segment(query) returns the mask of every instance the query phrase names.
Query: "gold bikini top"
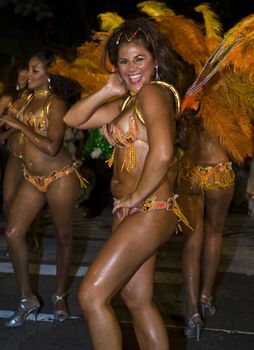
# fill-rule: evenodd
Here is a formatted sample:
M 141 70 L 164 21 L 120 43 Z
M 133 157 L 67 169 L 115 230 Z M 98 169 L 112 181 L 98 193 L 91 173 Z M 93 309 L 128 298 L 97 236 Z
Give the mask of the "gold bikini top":
M 53 94 L 49 94 L 49 98 L 46 99 L 43 107 L 39 115 L 34 114 L 30 112 L 26 115 L 24 112 L 26 108 L 34 98 L 34 94 L 33 93 L 28 96 L 27 102 L 21 109 L 17 114 L 17 119 L 21 120 L 20 121 L 28 126 L 32 127 L 35 132 L 44 136 L 48 135 L 47 134 L 48 127 L 49 123 L 49 108 L 55 97 Z
M 122 172 L 125 168 L 129 172 L 135 168 L 136 164 L 136 150 L 134 146 L 135 142 L 139 141 L 147 144 L 147 141 L 138 138 L 138 128 L 136 116 L 144 126 L 145 124 L 142 114 L 138 107 L 138 101 L 135 96 L 131 95 L 127 97 L 122 106 L 121 111 L 123 111 L 134 98 L 134 113 L 129 118 L 129 128 L 127 132 L 123 132 L 123 130 L 117 125 L 112 123 L 108 124 L 105 124 L 102 128 L 104 135 L 110 144 L 116 147 L 125 148 L 125 152 L 124 159 L 121 169 Z M 153 81 L 148 84 L 157 84 L 165 87 L 169 89 L 173 94 L 175 98 L 176 113 L 180 115 L 180 98 L 178 93 L 174 86 L 163 81 Z M 111 167 L 114 161 L 115 147 L 110 159 L 106 161 L 109 167 Z

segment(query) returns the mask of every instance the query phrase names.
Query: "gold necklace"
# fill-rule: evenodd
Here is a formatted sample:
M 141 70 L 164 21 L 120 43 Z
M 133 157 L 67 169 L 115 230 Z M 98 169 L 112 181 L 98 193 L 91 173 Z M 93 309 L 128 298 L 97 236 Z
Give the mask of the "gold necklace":
M 51 92 L 47 89 L 43 90 L 36 91 L 36 89 L 34 92 L 34 96 L 37 97 L 44 97 L 50 95 Z

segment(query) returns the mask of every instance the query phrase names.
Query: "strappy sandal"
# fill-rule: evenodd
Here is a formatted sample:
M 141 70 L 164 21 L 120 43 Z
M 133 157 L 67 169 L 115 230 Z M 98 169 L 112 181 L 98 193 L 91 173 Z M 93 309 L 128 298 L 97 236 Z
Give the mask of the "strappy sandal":
M 197 342 L 198 341 L 200 340 L 201 331 L 202 331 L 204 325 L 200 315 L 199 313 L 195 313 L 190 317 L 187 318 L 187 324 L 184 331 L 185 337 L 189 339 L 191 338 L 195 338 Z
M 212 303 L 212 297 L 207 297 L 206 295 L 202 294 L 201 297 L 200 305 L 202 318 L 205 320 L 207 317 L 211 317 L 215 315 L 216 313 L 216 309 L 214 305 Z
M 66 297 L 67 293 L 65 293 L 61 295 L 53 294 L 52 298 L 54 310 L 54 321 L 57 322 L 61 322 L 65 321 L 69 314 L 66 302 Z
M 18 308 L 12 316 L 5 322 L 4 326 L 8 328 L 12 328 L 22 326 L 29 315 L 32 314 L 34 315 L 34 321 L 36 321 L 39 310 L 41 306 L 40 302 L 37 297 L 34 294 L 33 296 L 26 298 L 22 298 L 20 301 Z

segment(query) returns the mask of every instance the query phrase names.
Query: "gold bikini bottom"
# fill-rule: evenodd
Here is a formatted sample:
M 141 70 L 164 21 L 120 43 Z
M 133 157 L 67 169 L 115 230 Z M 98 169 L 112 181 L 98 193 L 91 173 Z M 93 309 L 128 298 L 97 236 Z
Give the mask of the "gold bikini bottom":
M 196 184 L 204 191 L 207 190 L 218 190 L 228 188 L 233 186 L 235 181 L 235 176 L 234 172 L 232 168 L 232 162 L 221 163 L 211 166 L 202 166 L 193 164 L 189 162 L 181 162 L 179 166 L 178 178 L 177 181 L 179 185 L 181 180 L 183 179 Z
M 130 211 L 130 215 L 134 214 L 137 212 L 145 212 L 143 213 L 153 210 L 165 210 L 172 211 L 176 216 L 178 220 L 178 227 L 181 231 L 180 222 L 182 222 L 188 227 L 192 230 L 194 229 L 190 226 L 190 225 L 188 220 L 183 213 L 176 200 L 178 196 L 178 194 L 173 194 L 166 200 L 157 200 L 156 196 L 149 198 L 146 199 L 142 207 L 141 208 L 135 207 L 131 208 Z M 120 219 L 121 215 L 120 209 L 117 214 Z M 116 203 L 117 199 L 114 198 L 114 204 Z
M 86 188 L 87 186 L 88 181 L 87 180 L 83 178 L 74 165 L 69 165 L 60 170 L 52 172 L 49 176 L 35 176 L 31 175 L 25 167 L 23 164 L 23 172 L 24 178 L 38 189 L 38 191 L 43 192 L 47 192 L 49 185 L 54 181 L 64 176 L 66 176 L 74 172 L 75 172 L 78 177 L 82 188 Z

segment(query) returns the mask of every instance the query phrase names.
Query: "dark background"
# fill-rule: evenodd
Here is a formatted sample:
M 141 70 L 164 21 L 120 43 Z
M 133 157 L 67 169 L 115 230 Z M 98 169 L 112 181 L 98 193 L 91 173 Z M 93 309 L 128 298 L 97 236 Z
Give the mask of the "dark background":
M 97 14 L 108 11 L 115 12 L 127 19 L 141 14 L 135 5 L 142 1 L 124 0 L 31 0 L 0 0 L 0 79 L 4 67 L 14 61 L 21 59 L 26 59 L 39 49 L 44 48 L 52 48 L 60 54 L 70 59 L 75 56 L 75 48 L 88 39 L 91 31 L 100 29 Z M 180 0 L 169 0 L 164 2 L 175 12 L 203 23 L 202 17 L 192 9 L 203 2 L 210 3 L 211 9 L 216 12 L 222 24 L 225 32 L 242 18 L 254 12 L 253 0 L 244 0 L 240 1 L 230 0 L 222 0 L 218 1 L 214 0 L 206 1 Z

